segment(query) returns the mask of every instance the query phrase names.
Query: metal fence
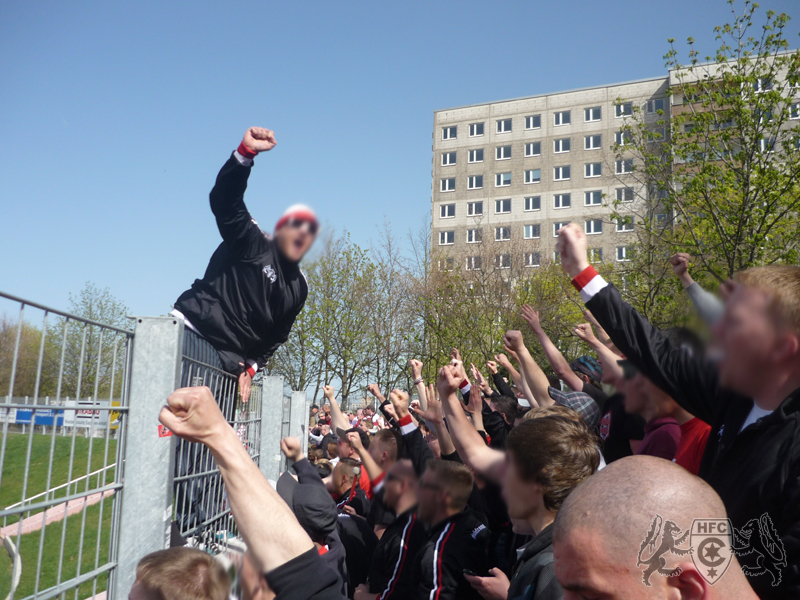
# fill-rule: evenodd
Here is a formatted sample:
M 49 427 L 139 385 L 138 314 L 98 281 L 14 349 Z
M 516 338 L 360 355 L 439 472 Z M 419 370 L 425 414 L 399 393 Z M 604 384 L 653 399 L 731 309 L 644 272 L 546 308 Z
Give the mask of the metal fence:
M 290 433 L 307 443 L 308 403 L 302 391 L 285 396 L 282 377 L 265 377 L 255 383 L 247 404 L 235 398 L 236 381 L 229 374 L 183 354 L 184 323 L 172 317 L 136 317 L 133 331 L 109 326 L 52 309 L 0 292 L 0 393 L 7 392 L 0 400 L 0 536 L 6 551 L 0 548 L 0 598 L 43 599 L 126 598 L 135 577 L 135 566 L 146 553 L 169 547 L 173 523 L 190 544 L 216 554 L 241 547 L 217 467 L 205 448 L 178 440 L 156 420 L 167 396 L 180 385 L 207 385 L 220 397 L 233 397 L 235 402 L 227 418 L 266 478 L 274 482 L 286 467 L 279 450 L 280 438 Z

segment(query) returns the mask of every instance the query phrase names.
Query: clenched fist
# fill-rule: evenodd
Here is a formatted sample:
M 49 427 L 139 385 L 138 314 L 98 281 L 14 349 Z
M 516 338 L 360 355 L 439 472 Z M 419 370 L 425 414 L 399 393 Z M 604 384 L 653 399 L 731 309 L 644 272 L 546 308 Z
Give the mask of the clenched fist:
M 502 341 L 505 346 L 510 350 L 516 352 L 524 348 L 524 342 L 522 334 L 519 330 L 509 330 L 503 337 Z
M 210 444 L 217 435 L 229 427 L 212 394 L 208 387 L 179 388 L 167 398 L 167 405 L 162 408 L 159 417 L 160 422 L 178 436 L 189 441 Z
M 570 223 L 558 231 L 558 241 L 555 249 L 560 253 L 561 259 L 562 267 L 572 279 L 580 274 L 585 268 L 589 266 L 587 255 L 587 239 L 582 227 L 575 223 Z
M 295 437 L 286 437 L 281 440 L 280 444 L 281 450 L 290 461 L 297 462 L 303 458 L 302 451 L 302 446 L 300 440 Z
M 265 128 L 255 127 L 250 127 L 245 133 L 242 143 L 250 150 L 257 153 L 262 152 L 269 151 L 275 147 L 277 142 L 273 131 Z

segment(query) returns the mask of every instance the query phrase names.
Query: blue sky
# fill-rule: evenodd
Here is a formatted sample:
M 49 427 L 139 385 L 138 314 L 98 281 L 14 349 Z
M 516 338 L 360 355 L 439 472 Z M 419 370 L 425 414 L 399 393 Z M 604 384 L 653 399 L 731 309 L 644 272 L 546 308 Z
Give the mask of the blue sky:
M 88 281 L 109 289 L 137 314 L 164 314 L 179 294 L 201 275 L 219 239 L 206 199 L 217 172 L 250 124 L 274 128 L 280 145 L 268 155 L 257 159 L 247 198 L 251 213 L 268 230 L 286 206 L 297 201 L 313 205 L 328 228 L 348 229 L 357 243 L 368 244 L 385 218 L 400 236 L 429 219 L 432 120 L 435 109 L 661 75 L 669 36 L 682 42 L 692 34 L 704 51 L 714 49 L 712 26 L 728 21 L 728 7 L 723 0 L 674 0 L 667 4 L 637 0 L 536 2 L 203 2 L 42 2 L 35 0 L 5 0 L 0 11 L 0 289 L 59 308 Z M 763 6 L 794 14 L 790 38 L 796 48 L 800 14 L 796 0 L 775 0 Z

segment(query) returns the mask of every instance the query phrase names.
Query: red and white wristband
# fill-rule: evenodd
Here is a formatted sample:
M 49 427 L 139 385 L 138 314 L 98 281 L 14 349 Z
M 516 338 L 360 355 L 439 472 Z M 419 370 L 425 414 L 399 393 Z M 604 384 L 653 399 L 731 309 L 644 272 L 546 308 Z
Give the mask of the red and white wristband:
M 254 377 L 258 370 L 258 366 L 257 362 L 249 359 L 246 362 L 248 366 L 245 370 L 250 376 L 251 378 Z
M 587 302 L 609 284 L 602 276 L 601 277 L 591 265 L 586 268 L 572 280 L 572 285 L 578 290 L 583 301 Z
M 471 388 L 471 386 L 469 380 L 465 378 L 460 384 L 459 386 L 460 392 L 461 390 L 462 395 L 470 392 Z
M 414 431 L 417 427 L 409 413 L 397 421 L 401 430 L 401 434 L 405 435 Z

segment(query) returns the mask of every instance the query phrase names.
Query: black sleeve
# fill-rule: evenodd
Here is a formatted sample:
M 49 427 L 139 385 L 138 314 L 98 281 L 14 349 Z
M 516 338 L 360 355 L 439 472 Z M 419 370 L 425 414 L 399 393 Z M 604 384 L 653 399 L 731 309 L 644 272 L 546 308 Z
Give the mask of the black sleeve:
M 613 285 L 609 284 L 589 300 L 586 305 L 617 347 L 640 371 L 690 413 L 707 423 L 713 423 L 715 414 L 729 401 L 730 394 L 721 391 L 717 370 L 711 362 L 691 356 L 689 352 L 675 347 L 664 333 L 654 327 L 633 308 L 623 300 L 619 292 Z
M 325 485 L 317 470 L 310 462 L 307 458 L 303 458 L 292 465 L 298 477 L 298 483 L 302 484 L 307 483 L 318 484 L 324 486 Z
M 441 459 L 446 461 L 455 462 L 463 464 L 463 462 L 460 457 L 457 451 L 452 452 L 454 453 L 446 454 L 442 454 Z
M 278 326 L 273 329 L 274 333 L 273 342 L 268 347 L 260 349 L 260 355 L 255 359 L 258 365 L 259 369 L 263 369 L 280 346 L 287 341 L 294 323 L 304 306 L 304 302 L 296 311 L 282 320 Z
M 422 475 L 427 467 L 428 462 L 435 457 L 425 441 L 418 427 L 410 432 L 402 435 L 405 456 L 411 460 L 415 471 L 418 477 Z
M 215 185 L 210 194 L 210 203 L 212 211 L 216 218 L 218 228 L 223 239 L 231 252 L 240 257 L 256 256 L 262 252 L 266 239 L 263 233 L 251 216 L 244 202 L 244 195 L 251 168 L 243 165 L 232 154 L 218 174 Z
M 343 600 L 341 579 L 338 574 L 328 567 L 314 548 L 273 570 L 265 575 L 269 586 L 276 595 L 276 600 Z
M 492 445 L 501 444 L 504 448 L 505 439 L 508 433 L 507 425 L 501 414 L 492 410 L 485 402 L 482 413 L 485 433 L 492 439 Z
M 492 376 L 494 387 L 498 390 L 501 395 L 506 396 L 512 398 L 516 398 L 514 393 L 510 386 L 504 378 L 498 373 L 493 373 Z

